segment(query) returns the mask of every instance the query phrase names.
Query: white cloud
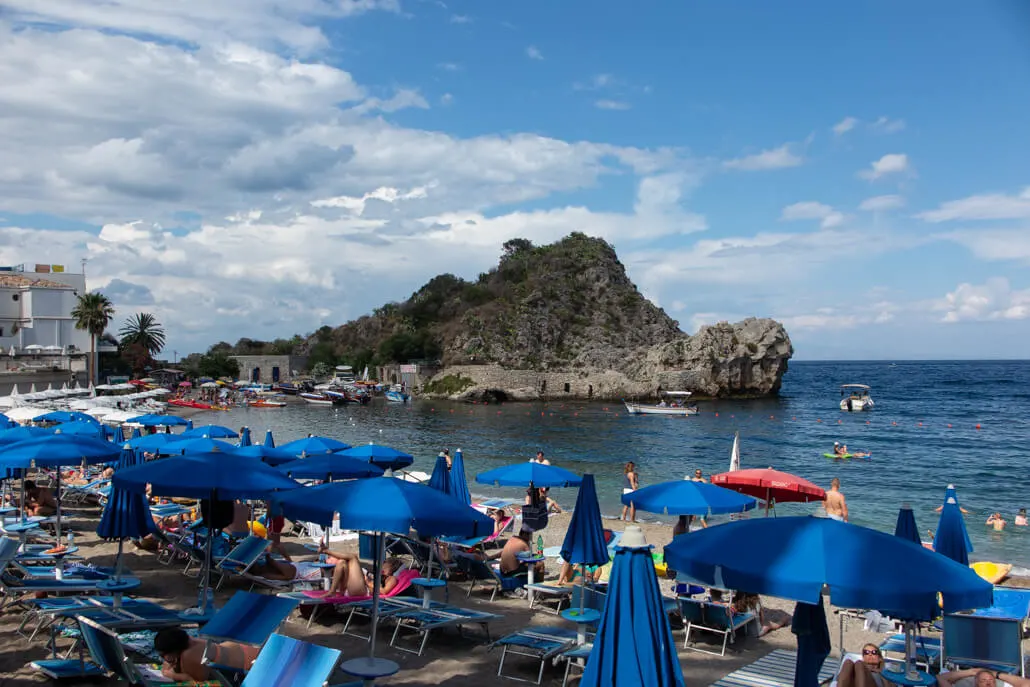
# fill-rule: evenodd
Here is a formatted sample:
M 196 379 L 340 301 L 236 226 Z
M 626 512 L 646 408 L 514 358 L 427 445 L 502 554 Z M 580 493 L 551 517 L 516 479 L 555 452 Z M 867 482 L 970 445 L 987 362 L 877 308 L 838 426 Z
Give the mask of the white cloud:
M 1026 187 L 1019 195 L 1012 195 L 993 193 L 969 196 L 963 199 L 945 202 L 938 209 L 921 213 L 916 216 L 933 223 L 960 220 L 993 220 L 1030 218 L 1030 187 Z
M 940 235 L 935 238 L 952 241 L 964 246 L 980 259 L 991 261 L 1020 261 L 1030 265 L 1030 227 L 1024 227 L 1019 229 L 982 230 L 984 229 L 958 231 Z
M 876 180 L 888 175 L 904 174 L 912 172 L 907 154 L 886 154 L 879 159 L 872 162 L 869 169 L 858 172 L 858 176 L 871 181 Z
M 631 105 L 629 103 L 622 101 L 606 99 L 599 99 L 594 104 L 596 108 L 606 110 L 615 110 L 622 111 L 631 109 Z
M 526 53 L 529 58 L 535 60 L 543 60 L 544 58 L 542 52 L 535 46 L 531 45 L 526 48 Z
M 907 123 L 902 119 L 891 119 L 885 116 L 882 116 L 869 124 L 870 129 L 878 133 L 889 134 L 900 132 L 905 129 Z
M 1030 318 L 1030 289 L 1012 290 L 1006 278 L 992 278 L 982 285 L 963 283 L 934 305 L 934 309 L 944 312 L 943 321 L 951 323 L 965 321 L 1021 320 Z
M 825 204 L 811 201 L 797 203 L 787 206 L 782 210 L 781 219 L 785 221 L 804 220 L 819 220 L 821 228 L 830 228 L 840 225 L 844 219 L 844 215 Z
M 441 105 L 445 106 L 449 106 L 453 103 L 454 99 L 453 95 L 450 93 L 445 93 L 440 96 L 439 100 Z
M 803 158 L 793 152 L 789 143 L 774 149 L 769 149 L 753 155 L 724 161 L 723 166 L 728 169 L 732 169 L 744 171 L 759 171 L 795 167 L 803 164 Z
M 436 65 L 439 70 L 454 72 L 459 71 L 463 68 L 460 64 L 452 62 L 441 62 Z
M 832 127 L 832 130 L 836 136 L 840 136 L 854 129 L 859 122 L 858 118 L 848 116 Z
M 871 212 L 885 212 L 890 210 L 897 209 L 904 206 L 905 202 L 904 197 L 894 194 L 889 195 L 883 195 L 871 197 L 864 200 L 859 205 L 860 210 Z
M 455 14 L 450 16 L 450 23 L 461 24 L 466 24 L 472 22 L 472 18 L 467 15 L 463 15 Z

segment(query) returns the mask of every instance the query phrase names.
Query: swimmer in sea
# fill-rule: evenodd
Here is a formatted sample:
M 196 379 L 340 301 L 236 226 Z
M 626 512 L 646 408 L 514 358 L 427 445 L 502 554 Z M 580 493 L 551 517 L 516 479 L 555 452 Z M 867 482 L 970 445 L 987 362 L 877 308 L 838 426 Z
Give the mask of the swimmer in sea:
M 988 526 L 993 526 L 995 531 L 1002 531 L 1007 523 L 1003 518 L 1000 512 L 996 512 L 988 518 L 985 524 Z

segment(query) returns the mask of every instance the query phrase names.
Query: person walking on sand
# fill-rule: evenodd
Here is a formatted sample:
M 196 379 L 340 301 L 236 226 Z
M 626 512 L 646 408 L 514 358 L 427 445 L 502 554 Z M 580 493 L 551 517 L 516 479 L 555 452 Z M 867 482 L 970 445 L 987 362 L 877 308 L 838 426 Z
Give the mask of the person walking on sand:
M 624 495 L 636 491 L 639 487 L 638 475 L 636 471 L 634 462 L 630 461 L 625 464 L 624 471 L 625 484 L 622 492 Z M 624 506 L 620 516 L 620 520 L 636 522 L 636 512 L 635 505 L 631 503 L 632 504 Z
M 848 522 L 849 516 L 848 509 L 844 495 L 840 491 L 840 482 L 839 478 L 833 478 L 831 482 L 831 488 L 826 494 L 823 504 L 828 517 L 837 521 Z

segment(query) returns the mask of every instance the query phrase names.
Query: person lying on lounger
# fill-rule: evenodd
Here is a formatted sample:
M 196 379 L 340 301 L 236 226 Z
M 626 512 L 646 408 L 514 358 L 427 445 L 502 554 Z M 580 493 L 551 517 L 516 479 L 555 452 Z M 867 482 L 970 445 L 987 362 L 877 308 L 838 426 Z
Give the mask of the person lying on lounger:
M 372 594 L 374 589 L 374 577 L 371 571 L 362 568 L 357 554 L 331 551 L 324 546 L 319 546 L 319 554 L 326 554 L 327 559 L 332 558 L 335 562 L 331 585 L 326 595 L 366 596 Z M 390 557 L 384 560 L 381 571 L 382 576 L 380 590 L 382 594 L 388 594 L 398 583 L 397 574 L 403 565 L 398 558 Z M 277 564 L 283 565 L 282 561 Z
M 32 516 L 50 516 L 56 514 L 57 504 L 52 489 L 45 487 L 39 487 L 33 480 L 26 480 L 24 484 L 25 490 L 26 502 L 24 508 L 26 514 Z
M 969 669 L 940 673 L 937 677 L 937 687 L 956 687 L 959 683 L 973 687 L 1030 687 L 1030 680 L 1017 675 L 1000 671 L 993 671 L 980 668 Z M 970 685 L 969 678 L 974 678 Z
M 203 662 L 206 648 L 209 663 L 245 671 L 250 669 L 257 657 L 259 648 L 231 642 L 215 643 L 191 637 L 181 628 L 168 628 L 158 632 L 154 639 L 154 650 L 161 656 L 163 663 L 161 671 L 163 676 L 171 680 L 183 682 L 205 681 L 212 678 L 211 672 Z
M 881 673 L 884 666 L 884 660 L 879 648 L 873 644 L 865 644 L 862 648 L 862 657 L 861 661 L 844 660 L 837 678 L 839 687 L 885 687 L 885 683 Z

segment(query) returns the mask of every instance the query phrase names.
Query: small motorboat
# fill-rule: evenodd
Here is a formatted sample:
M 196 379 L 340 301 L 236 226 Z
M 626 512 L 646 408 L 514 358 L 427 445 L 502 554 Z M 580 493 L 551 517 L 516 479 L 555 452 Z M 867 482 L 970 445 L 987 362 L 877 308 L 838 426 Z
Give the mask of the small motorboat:
M 312 392 L 304 392 L 297 395 L 309 404 L 329 406 L 337 405 L 341 405 L 345 402 L 340 398 L 334 398 L 339 395 L 330 396 L 328 393 Z
M 623 401 L 627 411 L 630 415 L 643 414 L 653 415 L 684 416 L 697 415 L 699 411 L 698 405 L 688 405 L 688 400 L 691 395 L 690 391 L 661 391 L 662 400 L 656 405 L 636 403 Z
M 384 396 L 388 402 L 399 403 L 405 403 L 410 399 L 409 395 L 398 390 L 391 389 L 384 392 Z
M 260 398 L 247 403 L 248 407 L 255 408 L 282 408 L 287 405 L 285 401 L 268 398 Z
M 874 403 L 870 395 L 870 386 L 862 384 L 845 384 L 841 386 L 841 394 L 840 409 L 843 411 L 855 412 L 873 409 Z

